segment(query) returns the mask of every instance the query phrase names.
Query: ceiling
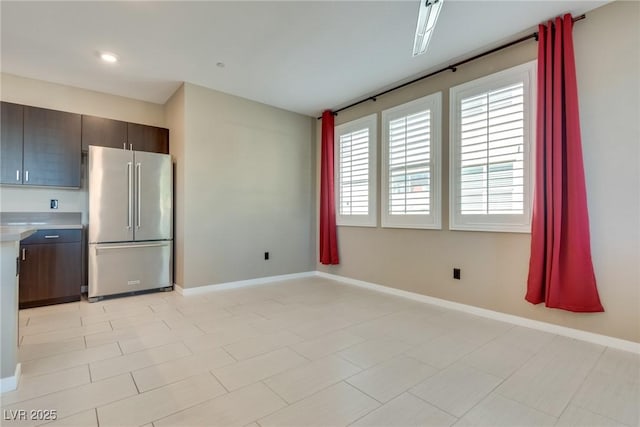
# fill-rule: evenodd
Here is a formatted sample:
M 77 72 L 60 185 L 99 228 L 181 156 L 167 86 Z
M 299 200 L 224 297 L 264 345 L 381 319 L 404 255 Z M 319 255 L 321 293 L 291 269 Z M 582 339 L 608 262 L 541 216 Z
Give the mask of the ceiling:
M 608 1 L 478 1 L 446 0 L 427 54 L 412 58 L 412 46 L 418 7 L 418 1 L 185 1 L 94 2 L 90 1 L 1 1 L 1 5 L 1 61 L 2 72 L 104 92 L 162 104 L 185 81 L 314 117 L 325 108 L 338 108 L 397 82 L 419 75 L 479 49 L 505 41 L 524 31 L 531 31 L 538 23 L 567 12 L 578 16 Z M 98 52 L 104 50 L 116 53 L 121 61 L 111 65 L 100 62 Z

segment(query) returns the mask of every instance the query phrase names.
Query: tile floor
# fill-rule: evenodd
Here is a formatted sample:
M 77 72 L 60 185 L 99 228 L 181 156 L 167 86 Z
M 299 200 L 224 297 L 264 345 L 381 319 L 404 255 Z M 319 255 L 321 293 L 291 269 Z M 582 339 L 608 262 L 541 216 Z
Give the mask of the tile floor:
M 93 303 L 81 302 L 20 311 L 22 376 L 18 390 L 2 394 L 3 426 L 40 425 L 41 419 L 9 420 L 19 410 L 56 410 L 56 426 L 380 426 L 638 426 L 640 408 L 640 356 L 575 340 L 344 285 L 320 278 L 308 278 L 187 297 L 174 293 L 157 293 Z

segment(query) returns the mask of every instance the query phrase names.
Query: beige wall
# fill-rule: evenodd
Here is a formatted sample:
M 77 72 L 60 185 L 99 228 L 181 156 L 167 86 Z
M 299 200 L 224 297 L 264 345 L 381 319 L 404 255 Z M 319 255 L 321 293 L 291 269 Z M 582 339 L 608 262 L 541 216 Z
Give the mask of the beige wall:
M 132 122 L 160 126 L 164 126 L 164 113 L 162 105 L 150 103 L 93 91 L 6 74 L 0 74 L 0 99 L 4 101 L 82 114 L 86 114 Z M 19 186 L 0 186 L 0 211 L 20 211 L 43 212 L 49 211 L 49 199 L 59 199 L 59 212 L 83 212 L 83 221 L 87 221 L 88 202 L 86 186 L 86 178 L 83 165 L 82 189 L 36 188 L 30 188 Z
M 184 101 L 171 100 L 184 103 L 184 142 L 174 153 L 184 169 L 177 172 L 177 186 L 182 194 L 182 200 L 178 199 L 178 208 L 176 232 L 177 245 L 182 245 L 182 254 L 177 253 L 178 285 L 186 288 L 255 278 L 313 270 L 314 208 L 312 179 L 315 161 L 312 149 L 314 119 L 187 83 L 182 88 Z M 270 251 L 270 261 L 263 260 L 264 251 Z M 171 126 L 179 119 L 167 119 Z
M 170 151 L 174 164 L 174 263 L 175 267 L 174 274 L 174 282 L 183 287 L 184 281 L 184 253 L 185 199 L 184 195 L 185 181 L 185 171 L 186 163 L 184 146 L 185 142 L 185 90 L 183 84 L 172 96 L 165 105 L 165 122 L 170 131 L 171 138 L 170 143 Z
M 471 305 L 629 340 L 640 341 L 640 208 L 639 149 L 640 133 L 638 129 L 639 105 L 639 19 L 640 4 L 635 2 L 616 2 L 589 13 L 585 21 L 577 23 L 574 31 L 582 123 L 584 155 L 590 213 L 594 264 L 600 293 L 606 312 L 601 314 L 578 314 L 531 305 L 524 300 L 529 254 L 530 234 L 448 231 L 448 89 L 452 86 L 535 59 L 537 46 L 533 40 L 460 67 L 456 73 L 449 72 L 426 80 L 339 114 L 336 125 L 439 91 L 443 91 L 443 144 L 442 157 L 443 227 L 442 231 L 374 228 L 339 227 L 338 235 L 341 265 L 329 267 L 317 264 L 318 270 Z M 453 266 L 462 268 L 462 281 L 451 279 Z M 316 154 L 319 160 L 319 138 L 317 133 Z

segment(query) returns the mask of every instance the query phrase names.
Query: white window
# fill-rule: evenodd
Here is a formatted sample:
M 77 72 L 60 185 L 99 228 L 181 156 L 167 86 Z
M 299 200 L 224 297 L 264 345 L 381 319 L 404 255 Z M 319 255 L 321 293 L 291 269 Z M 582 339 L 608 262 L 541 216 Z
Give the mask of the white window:
M 436 93 L 382 112 L 383 142 L 382 155 L 382 227 L 441 229 L 440 184 L 440 154 L 441 92 Z
M 337 212 L 336 219 L 337 225 L 358 226 L 376 226 L 376 118 L 375 114 L 351 122 L 340 125 L 335 128 L 335 153 L 336 157 L 335 170 L 335 187 Z
M 531 149 L 534 139 L 535 61 L 451 88 L 450 97 L 450 228 L 456 230 L 530 232 L 532 185 L 532 170 Z

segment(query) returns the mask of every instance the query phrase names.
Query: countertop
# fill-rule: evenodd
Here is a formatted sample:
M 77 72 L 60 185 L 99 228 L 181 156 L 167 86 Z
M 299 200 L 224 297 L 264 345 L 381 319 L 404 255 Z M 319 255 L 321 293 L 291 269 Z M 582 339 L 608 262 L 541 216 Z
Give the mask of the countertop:
M 35 230 L 54 229 L 82 229 L 84 225 L 80 224 L 48 224 L 36 222 L 8 222 L 10 223 L 5 223 L 0 226 L 2 228 L 31 228 Z
M 24 239 L 28 237 L 37 231 L 37 228 L 30 227 L 26 226 L 0 226 L 0 242 L 19 241 Z
M 38 230 L 52 229 L 82 229 L 82 213 L 66 212 L 60 213 L 56 212 L 3 212 L 0 215 L 0 226 L 4 228 L 10 228 L 14 229 L 21 228 L 26 228 Z

